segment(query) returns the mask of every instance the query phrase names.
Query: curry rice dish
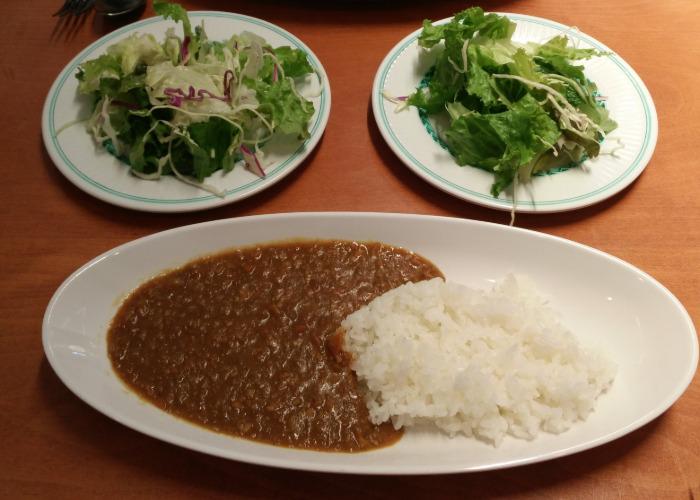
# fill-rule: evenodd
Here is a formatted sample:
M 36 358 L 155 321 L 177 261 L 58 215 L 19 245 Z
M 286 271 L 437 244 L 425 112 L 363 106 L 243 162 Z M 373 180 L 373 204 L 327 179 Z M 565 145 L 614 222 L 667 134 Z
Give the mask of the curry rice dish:
M 167 412 L 210 429 L 235 436 L 288 447 L 332 451 L 361 451 L 394 444 L 403 434 L 389 423 L 378 425 L 371 423 L 362 390 L 333 336 L 344 318 L 386 291 L 408 282 L 415 282 L 442 276 L 441 272 L 427 260 L 408 251 L 384 244 L 333 240 L 316 241 L 296 241 L 241 248 L 199 259 L 149 280 L 127 296 L 111 324 L 108 335 L 108 355 L 118 376 L 138 395 Z

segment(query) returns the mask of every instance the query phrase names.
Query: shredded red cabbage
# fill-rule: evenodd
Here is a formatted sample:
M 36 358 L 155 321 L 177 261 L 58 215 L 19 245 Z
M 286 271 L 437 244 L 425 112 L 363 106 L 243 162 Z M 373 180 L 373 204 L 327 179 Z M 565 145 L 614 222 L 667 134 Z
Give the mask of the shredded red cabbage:
M 244 157 L 245 162 L 248 169 L 262 178 L 267 177 L 258 159 L 256 154 L 247 147 L 245 145 L 241 145 L 240 149 Z
M 197 101 L 201 101 L 205 98 L 211 98 L 227 102 L 231 102 L 231 85 L 235 74 L 231 70 L 227 70 L 224 75 L 224 96 L 218 96 L 205 89 L 196 90 L 193 86 L 189 86 L 188 92 L 186 94 L 181 88 L 173 88 L 169 87 L 164 89 L 164 93 L 169 99 L 169 104 L 177 107 L 181 107 L 183 100 Z
M 185 36 L 182 43 L 181 42 L 180 51 L 180 59 L 182 64 L 184 65 L 188 62 L 189 58 L 189 51 L 188 49 L 190 41 L 190 37 L 186 36 Z

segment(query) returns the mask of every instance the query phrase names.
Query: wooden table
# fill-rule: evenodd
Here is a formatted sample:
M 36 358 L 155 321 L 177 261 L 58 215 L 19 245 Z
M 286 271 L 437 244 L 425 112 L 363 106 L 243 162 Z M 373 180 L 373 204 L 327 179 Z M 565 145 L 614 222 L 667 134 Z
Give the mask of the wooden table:
M 416 2 L 221 0 L 182 1 L 188 9 L 233 10 L 273 22 L 301 37 L 324 62 L 334 92 L 331 117 L 322 142 L 304 165 L 271 189 L 242 202 L 200 213 L 173 215 L 145 214 L 118 208 L 93 199 L 65 180 L 49 159 L 41 140 L 40 119 L 44 96 L 57 73 L 81 49 L 117 26 L 89 16 L 82 24 L 58 27 L 50 14 L 63 0 L 10 1 L 0 3 L 2 99 L 0 126 L 3 190 L 0 215 L 2 279 L 0 310 L 0 496 L 11 498 L 32 496 L 76 498 L 97 496 L 238 497 L 475 497 L 496 496 L 590 498 L 700 498 L 700 381 L 697 376 L 684 396 L 661 417 L 637 431 L 610 444 L 566 458 L 509 470 L 438 477 L 351 477 L 271 469 L 219 459 L 168 445 L 130 430 L 91 409 L 63 386 L 47 363 L 41 346 L 41 322 L 46 305 L 58 285 L 76 268 L 107 249 L 144 235 L 195 222 L 253 214 L 299 211 L 355 210 L 433 214 L 508 223 L 507 214 L 465 203 L 432 188 L 406 169 L 383 142 L 370 112 L 369 92 L 376 68 L 387 51 L 426 17 L 439 20 L 467 6 L 457 1 Z M 700 120 L 698 62 L 700 58 L 700 3 L 695 0 L 496 0 L 483 4 L 488 9 L 530 14 L 574 25 L 613 48 L 632 65 L 646 83 L 658 108 L 660 135 L 655 154 L 643 175 L 620 195 L 593 207 L 566 214 L 518 216 L 517 225 L 575 240 L 623 258 L 659 279 L 682 301 L 697 324 L 700 312 Z M 153 15 L 150 5 L 140 17 Z

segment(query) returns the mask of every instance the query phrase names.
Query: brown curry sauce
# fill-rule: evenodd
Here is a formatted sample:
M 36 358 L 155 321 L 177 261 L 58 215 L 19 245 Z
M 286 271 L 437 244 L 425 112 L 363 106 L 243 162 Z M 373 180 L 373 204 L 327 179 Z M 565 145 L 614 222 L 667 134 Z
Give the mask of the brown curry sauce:
M 345 316 L 392 288 L 410 281 L 419 281 L 442 275 L 434 265 L 414 253 L 384 244 L 326 240 L 322 241 L 297 241 L 243 248 L 199 259 L 145 282 L 125 299 L 108 332 L 108 355 L 117 374 L 135 393 L 169 413 L 222 433 L 288 447 L 333 451 L 360 451 L 394 444 L 402 435 L 389 424 L 372 425 L 358 381 L 346 361 L 330 352 L 327 344 Z

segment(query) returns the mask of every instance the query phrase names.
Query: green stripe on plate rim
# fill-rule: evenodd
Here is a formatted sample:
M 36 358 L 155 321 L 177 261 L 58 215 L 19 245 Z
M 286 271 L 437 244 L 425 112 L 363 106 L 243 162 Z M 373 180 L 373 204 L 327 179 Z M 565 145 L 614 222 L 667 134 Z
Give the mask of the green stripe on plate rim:
M 61 147 L 57 139 L 54 117 L 57 99 L 67 79 L 72 76 L 81 62 L 96 49 L 124 34 L 152 24 L 165 21 L 162 17 L 155 17 L 124 27 L 97 41 L 82 51 L 71 65 L 65 69 L 51 98 L 50 102 L 48 120 L 49 130 L 53 145 L 60 157 L 76 175 L 91 185 L 110 194 L 123 198 L 137 201 L 158 204 L 179 204 L 206 201 L 218 198 L 214 195 L 207 195 L 199 197 L 183 199 L 157 199 L 132 195 L 108 187 L 96 181 L 83 172 L 70 160 Z M 318 71 L 321 65 L 309 48 L 302 42 L 291 34 L 272 24 L 262 20 L 239 14 L 220 12 L 199 12 L 189 14 L 191 18 L 224 18 L 242 21 L 269 29 L 287 40 L 293 45 L 305 51 L 309 58 L 314 69 Z M 225 194 L 229 195 L 249 189 L 273 178 L 288 166 L 290 162 L 297 158 L 307 144 L 308 140 L 302 143 L 286 160 L 267 174 L 265 179 L 257 179 L 244 185 L 234 189 L 227 190 Z M 321 93 L 320 104 L 316 119 L 309 133 L 313 135 L 318 129 L 326 107 L 327 94 L 325 87 Z
M 574 197 L 559 200 L 529 201 L 518 200 L 518 205 L 538 206 L 563 204 L 581 200 L 595 196 L 613 187 L 634 171 L 649 147 L 651 124 L 651 114 L 647 100 L 637 80 L 619 58 L 613 55 L 609 57 L 622 71 L 632 84 L 642 102 L 645 114 L 645 126 L 643 143 L 638 154 L 625 171 L 611 182 L 604 186 L 588 193 Z M 383 123 L 385 128 L 393 139 L 395 144 L 413 164 L 431 177 L 443 184 L 457 190 L 494 203 L 510 206 L 512 202 L 469 189 L 444 179 L 414 157 L 403 145 L 389 124 L 384 106 L 379 106 Z M 383 98 L 382 92 L 389 72 L 397 58 L 411 45 L 417 40 L 418 34 L 408 40 L 395 50 L 384 66 L 377 91 L 378 102 L 382 102 Z M 563 31 L 567 27 L 556 22 L 524 16 L 508 14 L 509 19 L 536 24 Z M 604 51 L 609 49 L 585 34 L 570 31 L 570 36 L 579 38 L 599 50 Z

